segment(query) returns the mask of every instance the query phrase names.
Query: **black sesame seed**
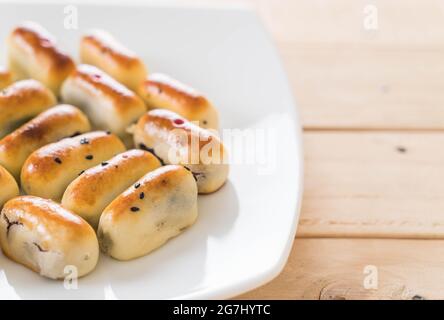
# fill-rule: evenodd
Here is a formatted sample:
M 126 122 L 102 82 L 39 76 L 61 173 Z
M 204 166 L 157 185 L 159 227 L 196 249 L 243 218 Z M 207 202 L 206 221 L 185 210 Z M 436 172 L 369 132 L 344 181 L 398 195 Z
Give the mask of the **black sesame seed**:
M 109 135 L 111 134 L 111 131 L 106 131 L 106 134 Z
M 141 192 L 139 195 L 140 200 L 141 199 L 144 199 L 144 192 Z
M 80 176 L 81 175 L 86 171 L 84 170 L 82 170 L 78 175 Z
M 136 183 L 134 186 L 136 189 L 140 187 L 140 183 Z
M 108 165 L 108 162 L 102 162 L 101 165 L 104 166 Z
M 131 207 L 131 209 L 129 209 L 133 212 L 136 212 L 140 210 L 138 207 Z
M 56 163 L 61 164 L 62 162 L 60 158 L 56 157 L 54 160 Z
M 92 160 L 93 159 L 93 155 L 87 155 L 85 158 L 88 160 Z
M 84 145 L 85 144 L 89 144 L 89 140 L 87 138 L 83 138 L 80 140 L 80 144 Z

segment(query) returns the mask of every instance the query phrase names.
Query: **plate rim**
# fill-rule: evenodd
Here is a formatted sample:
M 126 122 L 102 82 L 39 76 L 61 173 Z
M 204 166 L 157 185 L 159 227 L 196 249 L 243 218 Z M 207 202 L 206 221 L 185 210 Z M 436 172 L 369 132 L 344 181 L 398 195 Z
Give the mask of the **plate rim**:
M 279 74 L 279 78 L 283 79 L 285 83 L 286 102 L 289 106 L 288 110 L 285 110 L 290 116 L 291 121 L 295 130 L 294 134 L 296 151 L 296 157 L 298 161 L 298 167 L 296 173 L 299 178 L 296 185 L 295 196 L 295 200 L 291 209 L 294 214 L 290 233 L 287 240 L 284 250 L 280 253 L 279 258 L 276 263 L 260 273 L 243 280 L 214 288 L 208 287 L 200 289 L 175 297 L 171 298 L 172 300 L 205 299 L 224 299 L 233 298 L 258 288 L 268 283 L 278 276 L 287 264 L 295 239 L 300 216 L 303 192 L 304 180 L 303 135 L 298 105 L 295 100 L 293 90 L 291 89 L 289 79 L 285 70 L 282 58 L 274 39 L 257 13 L 248 6 L 243 4 L 228 4 L 207 5 L 204 3 L 189 5 L 183 3 L 148 1 L 144 2 L 140 1 L 129 0 L 124 3 L 111 0 L 106 2 L 98 0 L 87 1 L 77 0 L 41 0 L 37 1 L 25 0 L 0 0 L 0 5 L 11 5 L 16 6 L 27 5 L 78 5 L 94 7 L 100 6 L 113 7 L 152 7 L 158 9 L 199 10 L 234 12 L 241 12 L 253 19 L 258 30 L 266 39 L 269 44 L 278 66 L 276 70 Z M 134 299 L 148 299 L 141 296 Z

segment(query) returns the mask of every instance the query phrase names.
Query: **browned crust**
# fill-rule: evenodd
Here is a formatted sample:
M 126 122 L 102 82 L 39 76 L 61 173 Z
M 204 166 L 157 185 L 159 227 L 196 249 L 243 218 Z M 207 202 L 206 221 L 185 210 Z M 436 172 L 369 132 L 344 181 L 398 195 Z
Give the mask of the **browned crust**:
M 35 104 L 48 105 L 55 104 L 56 100 L 54 96 L 51 91 L 44 86 L 39 82 L 35 80 L 30 79 L 28 80 L 23 80 L 15 83 L 0 91 L 0 108 L 5 107 L 12 109 L 16 106 L 23 104 L 29 104 L 32 100 Z
M 147 103 L 153 97 L 159 97 L 171 103 L 181 107 L 186 114 L 198 114 L 207 110 L 211 106 L 208 100 L 203 95 L 191 88 L 177 81 L 172 79 L 165 75 L 157 74 L 152 74 L 141 84 L 142 88 L 141 92 Z M 156 106 L 149 106 L 153 108 Z
M 22 180 L 33 173 L 37 169 L 41 179 L 44 179 L 50 181 L 52 176 L 57 173 L 57 169 L 58 167 L 55 161 L 56 157 L 62 162 L 64 162 L 66 158 L 70 158 L 75 148 L 82 148 L 81 156 L 90 154 L 94 155 L 96 149 L 100 147 L 103 151 L 103 145 L 112 144 L 119 145 L 123 151 L 125 148 L 123 144 L 117 136 L 113 134 L 109 134 L 103 131 L 95 131 L 71 138 L 67 138 L 45 146 L 33 152 L 28 158 L 23 166 L 21 175 Z M 79 141 L 85 138 L 88 138 L 89 143 L 84 145 Z
M 126 215 L 131 207 L 137 207 L 137 203 L 145 200 L 139 198 L 141 191 L 149 195 L 151 201 L 155 203 L 157 198 L 163 197 L 165 193 L 169 192 L 175 188 L 175 184 L 171 182 L 180 178 L 186 175 L 191 175 L 191 173 L 182 166 L 176 165 L 168 165 L 157 169 L 148 173 L 137 182 L 138 188 L 132 186 L 118 197 L 106 208 L 104 212 L 112 212 L 113 219 Z
M 211 142 L 218 143 L 220 144 L 220 154 L 223 155 L 224 149 L 222 144 L 217 136 L 209 130 L 199 127 L 186 119 L 171 111 L 162 109 L 157 109 L 146 112 L 140 119 L 137 124 L 137 131 L 146 133 L 147 130 L 152 133 L 158 133 L 159 135 L 163 135 L 162 131 L 170 132 L 174 130 L 183 130 L 187 136 L 187 140 L 182 142 L 182 144 L 191 147 L 192 139 L 199 137 L 199 147 L 200 149 Z
M 145 108 L 143 101 L 130 90 L 99 69 L 93 66 L 82 64 L 77 67 L 75 71 L 71 76 L 74 80 L 76 78 L 79 80 L 84 82 L 102 92 L 106 96 L 107 96 L 116 102 L 116 107 L 123 111 L 124 111 L 127 105 L 132 104 L 138 104 Z
M 88 223 L 78 216 L 70 211 L 64 208 L 59 204 L 51 200 L 33 196 L 19 196 L 12 199 L 5 204 L 3 210 L 3 214 L 18 212 L 22 212 L 23 216 L 16 217 L 18 222 L 19 222 L 31 230 L 35 229 L 37 226 L 42 225 L 48 228 L 57 228 L 57 226 L 65 226 L 69 228 L 74 228 L 75 232 L 75 237 L 87 234 L 91 234 L 91 228 Z M 34 219 L 30 219 L 26 217 L 30 215 L 36 218 Z
M 41 113 L 40 115 L 26 123 L 11 133 L 0 140 L 0 149 L 7 152 L 9 150 L 21 147 L 29 141 L 34 141 L 39 140 L 48 141 L 47 136 L 51 134 L 54 128 L 64 126 L 71 130 L 70 123 L 84 123 L 86 128 L 89 123 L 85 115 L 80 110 L 73 106 L 64 104 L 53 107 Z M 83 131 L 78 133 L 83 133 Z
M 8 182 L 6 180 L 15 181 L 13 177 L 9 172 L 7 169 L 0 165 L 0 182 L 2 185 Z
M 15 193 L 19 196 L 19 188 L 17 182 L 10 172 L 7 169 L 0 165 L 0 184 L 3 195 L 4 198 L 6 194 L 11 195 Z M 1 207 L 2 203 L 0 203 L 0 210 L 1 212 Z M 2 201 L 6 201 L 6 197 L 5 199 L 2 199 Z M 15 189 L 16 190 L 11 190 L 11 189 Z
M 74 69 L 75 65 L 73 60 L 66 54 L 57 48 L 55 41 L 46 32 L 46 31 L 39 26 L 32 23 L 24 23 L 13 30 L 10 36 L 10 40 L 20 47 L 24 47 L 29 50 L 39 59 L 44 58 L 50 64 L 50 69 L 55 70 L 60 73 L 64 71 L 65 74 Z
M 4 68 L 0 66 L 0 90 L 6 87 L 12 83 L 12 75 L 9 71 Z
M 148 152 L 142 150 L 134 149 L 120 154 L 106 161 L 106 165 L 101 164 L 86 170 L 78 179 L 72 189 L 70 189 L 70 198 L 74 199 L 81 204 L 93 205 L 96 201 L 95 193 L 103 194 L 103 191 L 109 190 L 110 183 L 113 183 L 114 171 L 119 170 L 132 170 L 128 167 L 137 163 L 151 163 L 160 167 L 160 163 L 155 156 Z M 95 190 L 90 190 L 92 186 Z
M 102 53 L 104 58 L 108 58 L 114 60 L 119 64 L 127 68 L 139 67 L 142 61 L 133 53 L 127 49 L 125 51 L 119 50 L 97 34 L 91 33 L 82 37 L 81 46 L 89 47 Z

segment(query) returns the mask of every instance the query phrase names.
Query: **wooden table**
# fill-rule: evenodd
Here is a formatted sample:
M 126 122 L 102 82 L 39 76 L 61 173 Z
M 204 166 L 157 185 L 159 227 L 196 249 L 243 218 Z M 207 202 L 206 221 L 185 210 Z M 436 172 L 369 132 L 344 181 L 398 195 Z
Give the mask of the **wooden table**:
M 444 298 L 444 40 L 444 2 L 437 0 L 254 0 L 235 1 L 223 0 L 201 1 L 183 0 L 197 4 L 247 4 L 258 12 L 275 40 L 285 64 L 301 114 L 304 131 L 305 155 L 305 188 L 300 223 L 292 252 L 284 271 L 269 284 L 239 297 L 245 299 L 425 299 Z M 369 28 L 368 19 L 377 9 L 377 29 Z M 378 286 L 368 285 L 366 271 L 371 273 Z

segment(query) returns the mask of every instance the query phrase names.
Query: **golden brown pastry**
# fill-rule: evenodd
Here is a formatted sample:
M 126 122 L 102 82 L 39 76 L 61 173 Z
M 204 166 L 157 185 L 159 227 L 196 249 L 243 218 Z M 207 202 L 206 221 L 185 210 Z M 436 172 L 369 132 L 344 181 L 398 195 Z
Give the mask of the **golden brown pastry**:
M 176 236 L 194 223 L 198 215 L 197 200 L 197 188 L 196 183 L 191 173 L 181 166 L 170 165 L 159 168 L 147 174 L 115 199 L 104 211 L 100 219 L 98 234 L 100 246 L 103 252 L 118 260 L 130 260 L 145 255 L 164 244 L 171 238 Z
M 101 213 L 110 202 L 126 189 L 147 173 L 157 168 L 161 165 L 158 159 L 147 151 L 133 149 L 117 155 L 109 160 L 87 170 L 68 185 L 62 199 L 62 205 L 66 208 L 76 213 L 87 221 L 95 228 L 97 228 Z
M 82 37 L 80 45 L 80 58 L 82 63 L 93 65 L 101 69 L 118 81 L 130 89 L 135 91 L 147 75 L 147 70 L 141 59 L 134 53 L 120 43 L 110 34 L 102 30 L 93 30 Z
M 192 88 L 164 74 L 157 73 L 149 75 L 145 81 L 140 83 L 138 92 L 145 102 L 149 109 L 154 109 L 158 108 L 170 110 L 180 115 L 204 128 L 218 129 L 219 123 L 217 110 L 214 107 L 203 95 Z
M 0 66 L 0 90 L 1 90 L 8 86 L 12 83 L 12 76 L 10 72 L 4 68 Z
M 210 193 L 219 189 L 225 182 L 227 178 L 229 170 L 227 153 L 221 141 L 215 134 L 210 131 L 197 126 L 171 111 L 159 109 L 156 109 L 148 112 L 139 119 L 134 131 L 134 141 L 136 146 L 154 153 L 157 156 L 166 164 L 180 164 L 191 170 L 197 181 L 199 193 Z
M 0 92 L 0 138 L 11 132 L 22 124 L 48 108 L 56 104 L 56 99 L 52 92 L 45 87 L 39 82 L 35 80 L 25 80 L 14 83 Z
M 43 112 L 11 133 L 0 140 L 0 165 L 3 165 L 18 181 L 20 178 L 20 172 L 23 164 L 29 155 L 37 149 L 49 143 L 55 142 L 61 139 L 90 131 L 90 125 L 88 120 L 84 114 L 78 109 L 70 105 L 58 105 Z
M 9 200 L 14 197 L 19 195 L 19 189 L 16 181 L 12 175 L 4 168 L 0 165 L 0 208 Z
M 66 138 L 59 141 L 42 147 L 33 152 L 27 159 L 22 167 L 21 176 L 21 186 L 26 193 L 30 195 L 34 195 L 59 201 L 69 183 L 85 170 L 109 159 L 119 153 L 125 151 L 125 147 L 117 136 L 101 131 L 97 131 L 87 133 L 70 138 Z
M 0 217 L 0 245 L 5 255 L 12 260 L 25 266 L 43 276 L 54 279 L 61 279 L 68 275 L 66 267 L 75 267 L 78 277 L 84 276 L 93 270 L 97 264 L 99 253 L 99 248 L 96 234 L 90 225 L 81 218 L 53 201 L 32 196 L 20 196 L 8 201 L 3 208 Z
M 75 67 L 73 60 L 66 54 L 58 49 L 54 37 L 49 32 L 39 25 L 33 22 L 25 22 L 14 29 L 8 39 L 8 52 L 9 68 L 18 79 L 24 79 L 31 78 L 40 81 L 58 96 L 61 84 L 72 71 Z
M 91 121 L 93 126 L 102 130 L 108 130 L 124 139 L 130 135 L 125 130 L 140 117 L 146 110 L 144 103 L 136 94 L 97 68 L 89 65 L 79 65 L 76 70 L 64 83 L 62 89 L 62 98 L 65 103 L 69 103 L 77 106 L 84 110 Z

